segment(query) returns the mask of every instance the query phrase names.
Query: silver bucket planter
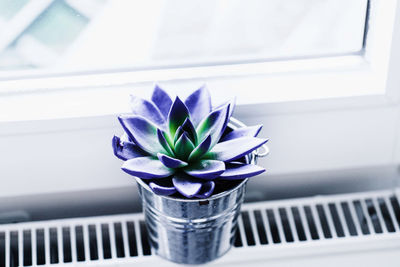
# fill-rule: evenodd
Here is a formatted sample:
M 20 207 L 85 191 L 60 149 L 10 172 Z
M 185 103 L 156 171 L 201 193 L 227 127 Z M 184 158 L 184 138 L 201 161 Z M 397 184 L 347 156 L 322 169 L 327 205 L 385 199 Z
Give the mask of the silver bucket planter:
M 246 187 L 247 179 L 238 181 L 228 190 L 217 194 L 205 199 L 183 199 L 166 196 L 161 196 L 154 194 L 148 185 L 140 179 L 136 178 L 140 195 L 142 199 L 143 210 L 145 217 L 146 226 L 149 234 L 149 241 L 155 253 L 160 256 L 166 259 L 177 263 L 186 264 L 202 264 L 216 259 L 228 252 L 234 241 L 237 225 L 237 219 L 240 213 L 240 208 L 243 201 Z M 232 118 L 228 126 L 232 129 L 245 126 L 244 124 Z M 254 163 L 259 155 L 256 152 L 246 157 L 249 162 Z

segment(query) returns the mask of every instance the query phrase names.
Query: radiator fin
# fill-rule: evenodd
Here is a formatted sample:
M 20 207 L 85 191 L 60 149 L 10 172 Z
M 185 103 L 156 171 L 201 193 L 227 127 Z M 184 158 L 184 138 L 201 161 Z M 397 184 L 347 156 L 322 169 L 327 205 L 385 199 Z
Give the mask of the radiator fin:
M 399 196 L 390 191 L 376 193 L 368 193 L 318 197 L 295 200 L 287 200 L 244 204 L 241 214 L 238 218 L 238 225 L 235 237 L 232 241 L 236 249 L 269 247 L 296 244 L 303 244 L 309 242 L 333 242 L 333 240 L 352 240 L 358 238 L 366 238 L 378 235 L 382 237 L 400 234 L 400 209 Z M 142 214 L 119 215 L 98 217 L 0 225 L 0 267 L 21 266 L 52 266 L 73 263 L 83 264 L 104 261 L 112 261 L 133 260 L 153 255 L 144 220 Z

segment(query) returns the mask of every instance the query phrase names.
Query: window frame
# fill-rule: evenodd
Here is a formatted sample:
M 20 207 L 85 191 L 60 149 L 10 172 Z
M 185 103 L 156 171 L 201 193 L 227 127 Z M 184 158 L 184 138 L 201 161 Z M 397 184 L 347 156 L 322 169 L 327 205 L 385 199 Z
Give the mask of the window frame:
M 259 164 L 266 167 L 268 175 L 251 181 L 252 185 L 261 188 L 267 187 L 271 190 L 291 184 L 310 187 L 317 184 L 331 186 L 338 182 L 337 178 L 338 172 L 343 177 L 357 177 L 357 187 L 371 188 L 371 180 L 381 184 L 383 176 L 376 179 L 377 170 L 372 176 L 371 169 L 380 170 L 382 166 L 397 166 L 400 162 L 400 74 L 400 6 L 396 0 L 371 0 L 371 18 L 365 53 L 340 60 L 348 69 L 334 61 L 336 70 L 331 70 L 328 62 L 339 58 L 309 59 L 287 62 L 293 68 L 284 73 L 279 73 L 279 66 L 286 69 L 285 62 L 257 63 L 260 68 L 257 73 L 254 66 L 217 66 L 210 69 L 179 70 L 164 70 L 124 73 L 111 73 L 95 75 L 41 78 L 19 81 L 0 81 L 0 140 L 2 164 L 0 172 L 3 177 L 8 177 L 11 184 L 0 191 L 0 196 L 11 196 L 133 186 L 132 179 L 120 171 L 120 162 L 113 157 L 109 141 L 112 135 L 122 133 L 115 115 L 128 110 L 128 95 L 133 92 L 146 94 L 153 81 L 157 80 L 169 89 L 177 88 L 177 93 L 187 93 L 187 85 L 207 81 L 217 99 L 226 97 L 228 92 L 238 93 L 238 104 L 234 116 L 249 125 L 264 124 L 261 136 L 270 138 L 269 144 L 271 153 L 269 157 L 260 159 Z M 261 82 L 267 82 L 262 86 L 269 87 L 268 79 L 276 79 L 277 84 L 293 76 L 308 77 L 312 83 L 314 75 L 331 75 L 324 83 L 333 83 L 337 86 L 344 85 L 335 80 L 338 76 L 352 78 L 357 70 L 366 75 L 373 75 L 377 80 L 376 86 L 371 86 L 372 91 L 364 91 L 361 85 L 366 83 L 362 79 L 355 80 L 355 84 L 360 86 L 339 93 L 316 86 L 313 90 L 305 87 L 306 91 L 321 90 L 322 94 L 294 99 L 287 91 L 279 92 L 281 98 L 260 100 L 253 92 L 259 92 Z M 397 173 L 388 175 L 388 179 L 398 179 Z M 393 17 L 385 15 L 385 10 L 392 11 Z M 295 179 L 289 180 L 287 174 L 295 175 Z M 22 182 L 30 185 L 21 187 Z M 327 69 L 320 70 L 321 65 Z
M 343 99 L 353 97 L 358 97 L 368 105 L 372 103 L 367 96 L 374 96 L 377 102 L 384 103 L 393 102 L 394 96 L 398 94 L 391 84 L 387 84 L 390 60 L 390 55 L 398 49 L 391 46 L 395 16 L 398 11 L 397 0 L 370 0 L 367 36 L 364 49 L 358 53 L 353 55 L 266 62 L 182 68 L 95 73 L 82 75 L 76 74 L 61 75 L 57 74 L 13 77 L 0 78 L 0 95 L 8 97 L 7 103 L 3 105 L 10 108 L 17 105 L 29 105 L 28 95 L 45 101 L 60 102 L 66 97 L 75 98 L 86 93 L 101 99 L 116 103 L 121 103 L 134 87 L 139 91 L 144 91 L 156 81 L 167 88 L 177 88 L 173 93 L 184 94 L 188 87 L 195 87 L 206 81 L 209 84 L 217 101 L 225 97 L 226 92 L 236 96 L 239 105 L 243 106 L 282 103 L 284 108 L 285 103 L 301 102 L 309 100 Z M 127 107 L 118 105 L 113 109 L 103 110 L 99 108 L 88 113 L 85 111 L 91 102 L 82 101 L 72 114 L 61 105 L 55 109 L 51 118 L 100 115 L 120 113 L 127 111 Z M 38 113 L 24 118 L 18 116 L 7 120 L 25 120 L 47 118 L 44 113 Z M 108 93 L 111 87 L 114 94 Z M 0 121 L 8 119 L 0 117 Z M 28 99 L 24 102 L 22 98 Z M 298 88 L 302 88 L 300 93 Z

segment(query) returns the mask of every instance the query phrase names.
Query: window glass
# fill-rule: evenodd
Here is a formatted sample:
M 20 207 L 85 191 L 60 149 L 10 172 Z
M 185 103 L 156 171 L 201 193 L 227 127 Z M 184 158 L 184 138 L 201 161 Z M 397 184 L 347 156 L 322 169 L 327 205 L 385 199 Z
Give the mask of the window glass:
M 1 0 L 0 5 L 0 74 L 22 71 L 67 72 L 103 71 L 167 67 L 223 64 L 351 54 L 357 53 L 362 49 L 368 1 L 363 0 L 168 0 L 133 1 L 129 0 L 42 0 L 38 1 L 16 0 Z

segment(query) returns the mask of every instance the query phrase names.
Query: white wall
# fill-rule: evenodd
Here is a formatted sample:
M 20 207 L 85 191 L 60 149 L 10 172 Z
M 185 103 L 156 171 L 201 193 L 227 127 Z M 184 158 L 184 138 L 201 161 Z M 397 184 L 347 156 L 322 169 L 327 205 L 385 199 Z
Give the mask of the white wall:
M 400 162 L 396 152 L 396 144 L 398 144 L 399 114 L 399 105 L 391 104 L 353 108 L 357 105 L 342 105 L 340 108 L 330 105 L 332 99 L 320 108 L 321 102 L 313 109 L 315 102 L 291 103 L 253 107 L 253 113 L 245 106 L 238 106 L 235 115 L 247 124 L 265 124 L 260 136 L 271 138 L 269 144 L 271 154 L 258 162 L 268 170 L 266 176 L 255 178 L 257 183 L 268 183 L 268 177 L 315 172 L 367 168 L 392 165 Z M 25 122 L 4 122 L 0 124 L 0 176 L 3 184 L 0 188 L 0 197 L 19 195 L 75 191 L 117 187 L 134 186 L 134 180 L 120 170 L 121 162 L 112 155 L 111 139 L 114 134 L 121 134 L 121 129 L 114 114 L 106 116 Z M 295 111 L 298 105 L 303 105 L 303 112 Z M 303 177 L 304 183 L 312 182 Z M 279 181 L 274 180 L 275 186 L 279 186 Z

